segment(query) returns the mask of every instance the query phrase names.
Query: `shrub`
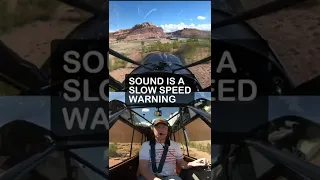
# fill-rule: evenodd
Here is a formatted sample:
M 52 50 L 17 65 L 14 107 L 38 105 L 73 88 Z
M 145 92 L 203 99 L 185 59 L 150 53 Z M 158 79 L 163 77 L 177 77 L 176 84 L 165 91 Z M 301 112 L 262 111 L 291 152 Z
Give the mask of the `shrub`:
M 109 157 L 116 157 L 117 155 L 117 144 L 115 143 L 116 144 L 111 143 L 113 144 L 109 144 Z

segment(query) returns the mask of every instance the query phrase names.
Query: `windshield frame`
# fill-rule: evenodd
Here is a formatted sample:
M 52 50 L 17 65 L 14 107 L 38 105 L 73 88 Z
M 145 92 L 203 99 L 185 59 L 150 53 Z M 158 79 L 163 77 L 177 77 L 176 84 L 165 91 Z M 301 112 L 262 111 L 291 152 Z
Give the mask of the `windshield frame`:
M 197 101 L 202 100 L 209 101 L 211 101 L 205 98 L 198 98 L 189 103 L 188 104 L 181 107 L 182 106 L 173 106 L 179 109 L 176 114 L 167 119 L 167 121 L 171 121 L 170 120 L 178 115 L 181 117 L 181 112 L 183 111 L 190 110 L 194 112 L 195 114 L 196 115 L 187 120 L 182 122 L 188 122 L 195 117 L 200 117 L 206 124 L 210 126 L 211 125 L 211 121 L 206 120 L 206 117 L 196 112 L 191 108 L 189 107 L 193 107 L 197 109 L 194 105 Z M 133 125 L 135 127 L 139 127 L 141 126 L 137 126 L 130 121 L 126 119 L 122 116 L 124 112 L 128 110 L 130 114 L 132 111 L 133 113 L 129 115 L 131 115 L 135 114 L 142 118 L 146 121 L 152 125 L 152 119 L 151 121 L 147 119 L 137 112 L 132 109 L 149 108 L 154 108 L 156 107 L 144 106 L 135 107 L 133 106 L 128 106 L 123 102 L 115 99 L 109 102 L 109 103 L 113 101 L 117 101 L 122 103 L 123 104 L 125 108 L 120 110 L 121 112 L 122 110 L 124 111 L 120 114 L 118 116 L 114 122 L 108 125 L 110 130 L 117 120 L 121 119 L 126 121 Z M 211 116 L 212 115 L 207 112 L 206 112 L 203 110 L 198 110 L 208 114 Z M 176 121 L 172 126 L 175 126 L 180 121 Z M 109 115 L 109 117 L 112 116 L 118 112 L 112 113 L 114 114 Z M 162 106 L 159 108 L 164 107 L 168 107 L 166 106 Z M 142 126 L 140 127 L 144 127 L 146 126 Z
M 72 149 L 86 148 L 93 147 L 108 147 L 108 141 L 97 141 L 92 143 L 84 142 L 57 141 L 57 142 L 52 143 L 52 145 L 48 147 L 45 151 L 32 156 L 21 162 L 17 165 L 5 171 L 1 175 L 0 180 L 20 178 L 26 175 L 39 166 L 41 166 L 41 163 L 45 161 L 47 157 L 56 151 L 62 151 L 68 155 L 63 158 L 66 160 L 66 166 L 67 178 L 70 178 L 71 173 L 70 158 L 72 158 L 90 169 L 95 173 L 99 175 L 104 178 L 108 179 L 108 174 L 95 166 L 91 163 L 86 160 L 73 152 L 69 151 Z

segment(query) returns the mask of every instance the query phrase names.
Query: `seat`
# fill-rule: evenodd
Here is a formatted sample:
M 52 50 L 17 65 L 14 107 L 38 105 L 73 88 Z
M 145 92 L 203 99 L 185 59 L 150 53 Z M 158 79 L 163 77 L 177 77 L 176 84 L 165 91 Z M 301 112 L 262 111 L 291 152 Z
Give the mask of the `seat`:
M 177 162 L 176 163 L 176 173 L 179 175 L 182 169 L 180 168 Z M 139 167 L 136 174 L 137 179 L 139 179 L 139 178 L 141 175 L 139 169 Z

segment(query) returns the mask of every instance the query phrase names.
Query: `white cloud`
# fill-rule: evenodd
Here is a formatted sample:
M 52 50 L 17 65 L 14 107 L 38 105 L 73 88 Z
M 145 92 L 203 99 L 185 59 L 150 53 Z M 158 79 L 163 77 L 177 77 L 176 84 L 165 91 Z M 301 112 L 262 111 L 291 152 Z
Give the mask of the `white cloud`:
M 192 23 L 188 25 L 189 24 L 185 24 L 182 22 L 178 24 L 168 24 L 160 25 L 160 26 L 164 31 L 165 32 L 171 32 L 184 29 L 185 28 L 191 28 L 200 30 L 211 31 L 211 24 L 200 24 L 196 25 L 193 23 Z
M 144 108 L 143 107 L 142 112 L 148 112 L 151 111 L 147 108 Z
M 116 32 L 116 30 L 109 30 L 109 34 L 110 33 Z
M 200 20 L 205 20 L 207 18 L 203 16 L 197 16 L 197 19 Z

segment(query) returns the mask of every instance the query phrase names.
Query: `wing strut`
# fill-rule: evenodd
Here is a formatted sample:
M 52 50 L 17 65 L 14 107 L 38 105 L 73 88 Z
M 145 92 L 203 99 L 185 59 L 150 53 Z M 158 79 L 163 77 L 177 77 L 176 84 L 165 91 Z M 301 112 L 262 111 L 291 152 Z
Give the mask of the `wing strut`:
M 117 91 L 121 90 L 125 88 L 122 84 L 109 74 L 109 83 L 110 87 L 116 89 Z
M 115 113 L 109 116 L 109 128 L 111 129 L 112 126 L 120 115 L 126 110 L 127 110 L 127 107 L 123 109 L 118 111 L 118 112 Z
M 116 57 L 128 62 L 136 65 L 141 66 L 147 69 L 152 71 L 152 69 L 150 69 L 150 68 L 143 65 L 125 56 L 124 56 L 121 54 L 115 51 L 110 48 L 109 49 L 109 54 L 110 54 Z
M 152 122 L 151 122 L 141 115 L 131 109 L 130 111 L 134 113 L 140 117 L 145 120 L 149 123 L 152 124 Z
M 211 126 L 211 114 L 210 114 L 205 111 L 198 109 L 192 106 L 186 106 L 196 113 L 202 117 L 205 123 L 209 126 Z

